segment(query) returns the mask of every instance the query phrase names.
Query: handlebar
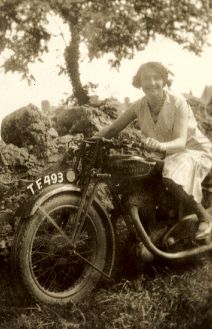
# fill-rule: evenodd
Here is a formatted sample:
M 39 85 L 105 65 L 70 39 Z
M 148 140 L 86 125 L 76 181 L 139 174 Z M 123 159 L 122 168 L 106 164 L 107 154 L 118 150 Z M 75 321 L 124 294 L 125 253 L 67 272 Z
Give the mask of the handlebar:
M 96 143 L 98 142 L 107 147 L 113 149 L 130 148 L 134 149 L 138 149 L 141 151 L 146 151 L 150 153 L 158 153 L 162 156 L 165 157 L 166 153 L 165 151 L 161 150 L 161 148 L 155 149 L 156 150 L 151 150 L 149 146 L 148 147 L 144 139 L 142 142 L 134 142 L 130 143 L 126 140 L 119 141 L 117 140 L 112 139 L 108 139 L 104 137 L 93 137 L 91 138 L 83 140 L 89 144 Z

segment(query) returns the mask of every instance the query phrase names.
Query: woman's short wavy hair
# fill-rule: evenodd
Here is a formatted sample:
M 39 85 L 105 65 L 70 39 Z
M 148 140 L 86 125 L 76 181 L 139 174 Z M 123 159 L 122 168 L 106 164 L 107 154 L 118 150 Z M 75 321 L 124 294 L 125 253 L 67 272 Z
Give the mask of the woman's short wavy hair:
M 142 73 L 147 70 L 149 69 L 153 70 L 158 74 L 159 74 L 164 82 L 164 86 L 171 86 L 172 82 L 171 78 L 170 80 L 170 75 L 174 76 L 173 75 L 173 73 L 165 67 L 162 63 L 158 62 L 148 62 L 143 64 L 142 64 L 137 71 L 134 77 L 133 78 L 132 84 L 135 88 L 139 88 L 141 87 L 141 83 Z

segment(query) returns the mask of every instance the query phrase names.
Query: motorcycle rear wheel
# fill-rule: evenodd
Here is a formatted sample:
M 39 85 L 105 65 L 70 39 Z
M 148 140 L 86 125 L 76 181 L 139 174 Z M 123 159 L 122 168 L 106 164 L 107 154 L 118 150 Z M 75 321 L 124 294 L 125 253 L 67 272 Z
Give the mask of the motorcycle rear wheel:
M 13 271 L 16 281 L 33 300 L 40 303 L 49 304 L 65 305 L 69 303 L 77 303 L 91 291 L 95 288 L 101 277 L 101 273 L 99 271 L 103 271 L 105 265 L 107 245 L 107 241 L 105 229 L 101 218 L 94 208 L 90 207 L 84 224 L 76 243 L 75 252 L 61 233 L 49 222 L 48 217 L 37 211 L 34 216 L 21 224 L 13 247 L 12 256 Z M 70 239 L 75 222 L 77 210 L 79 208 L 80 196 L 65 194 L 54 197 L 41 206 L 49 216 L 54 219 L 57 224 Z M 78 255 L 80 255 L 100 270 L 98 271 L 87 263 Z

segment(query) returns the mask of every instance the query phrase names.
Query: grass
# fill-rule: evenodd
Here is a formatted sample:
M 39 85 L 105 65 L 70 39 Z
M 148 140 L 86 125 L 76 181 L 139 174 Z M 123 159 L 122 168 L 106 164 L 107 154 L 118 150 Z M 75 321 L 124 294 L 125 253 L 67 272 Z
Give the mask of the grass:
M 36 305 L 29 307 L 18 306 L 14 297 L 9 274 L 9 266 L 7 262 L 1 262 L 0 291 L 0 329 L 212 329 L 212 273 L 211 254 L 207 254 L 199 258 L 179 263 L 155 262 L 151 265 L 145 266 L 138 262 L 128 247 L 128 244 L 123 244 L 119 255 L 116 279 L 114 283 L 101 282 L 96 290 L 87 298 L 78 305 L 72 305 L 68 307 L 51 307 Z

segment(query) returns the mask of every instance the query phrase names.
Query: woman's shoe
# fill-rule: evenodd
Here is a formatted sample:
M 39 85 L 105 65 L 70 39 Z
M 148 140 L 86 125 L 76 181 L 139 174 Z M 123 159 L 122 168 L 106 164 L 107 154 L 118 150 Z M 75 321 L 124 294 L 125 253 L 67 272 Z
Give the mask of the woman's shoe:
M 207 238 L 212 232 L 212 223 L 211 221 L 209 222 L 200 222 L 198 229 L 196 233 L 196 237 L 195 235 L 196 240 L 201 240 Z

